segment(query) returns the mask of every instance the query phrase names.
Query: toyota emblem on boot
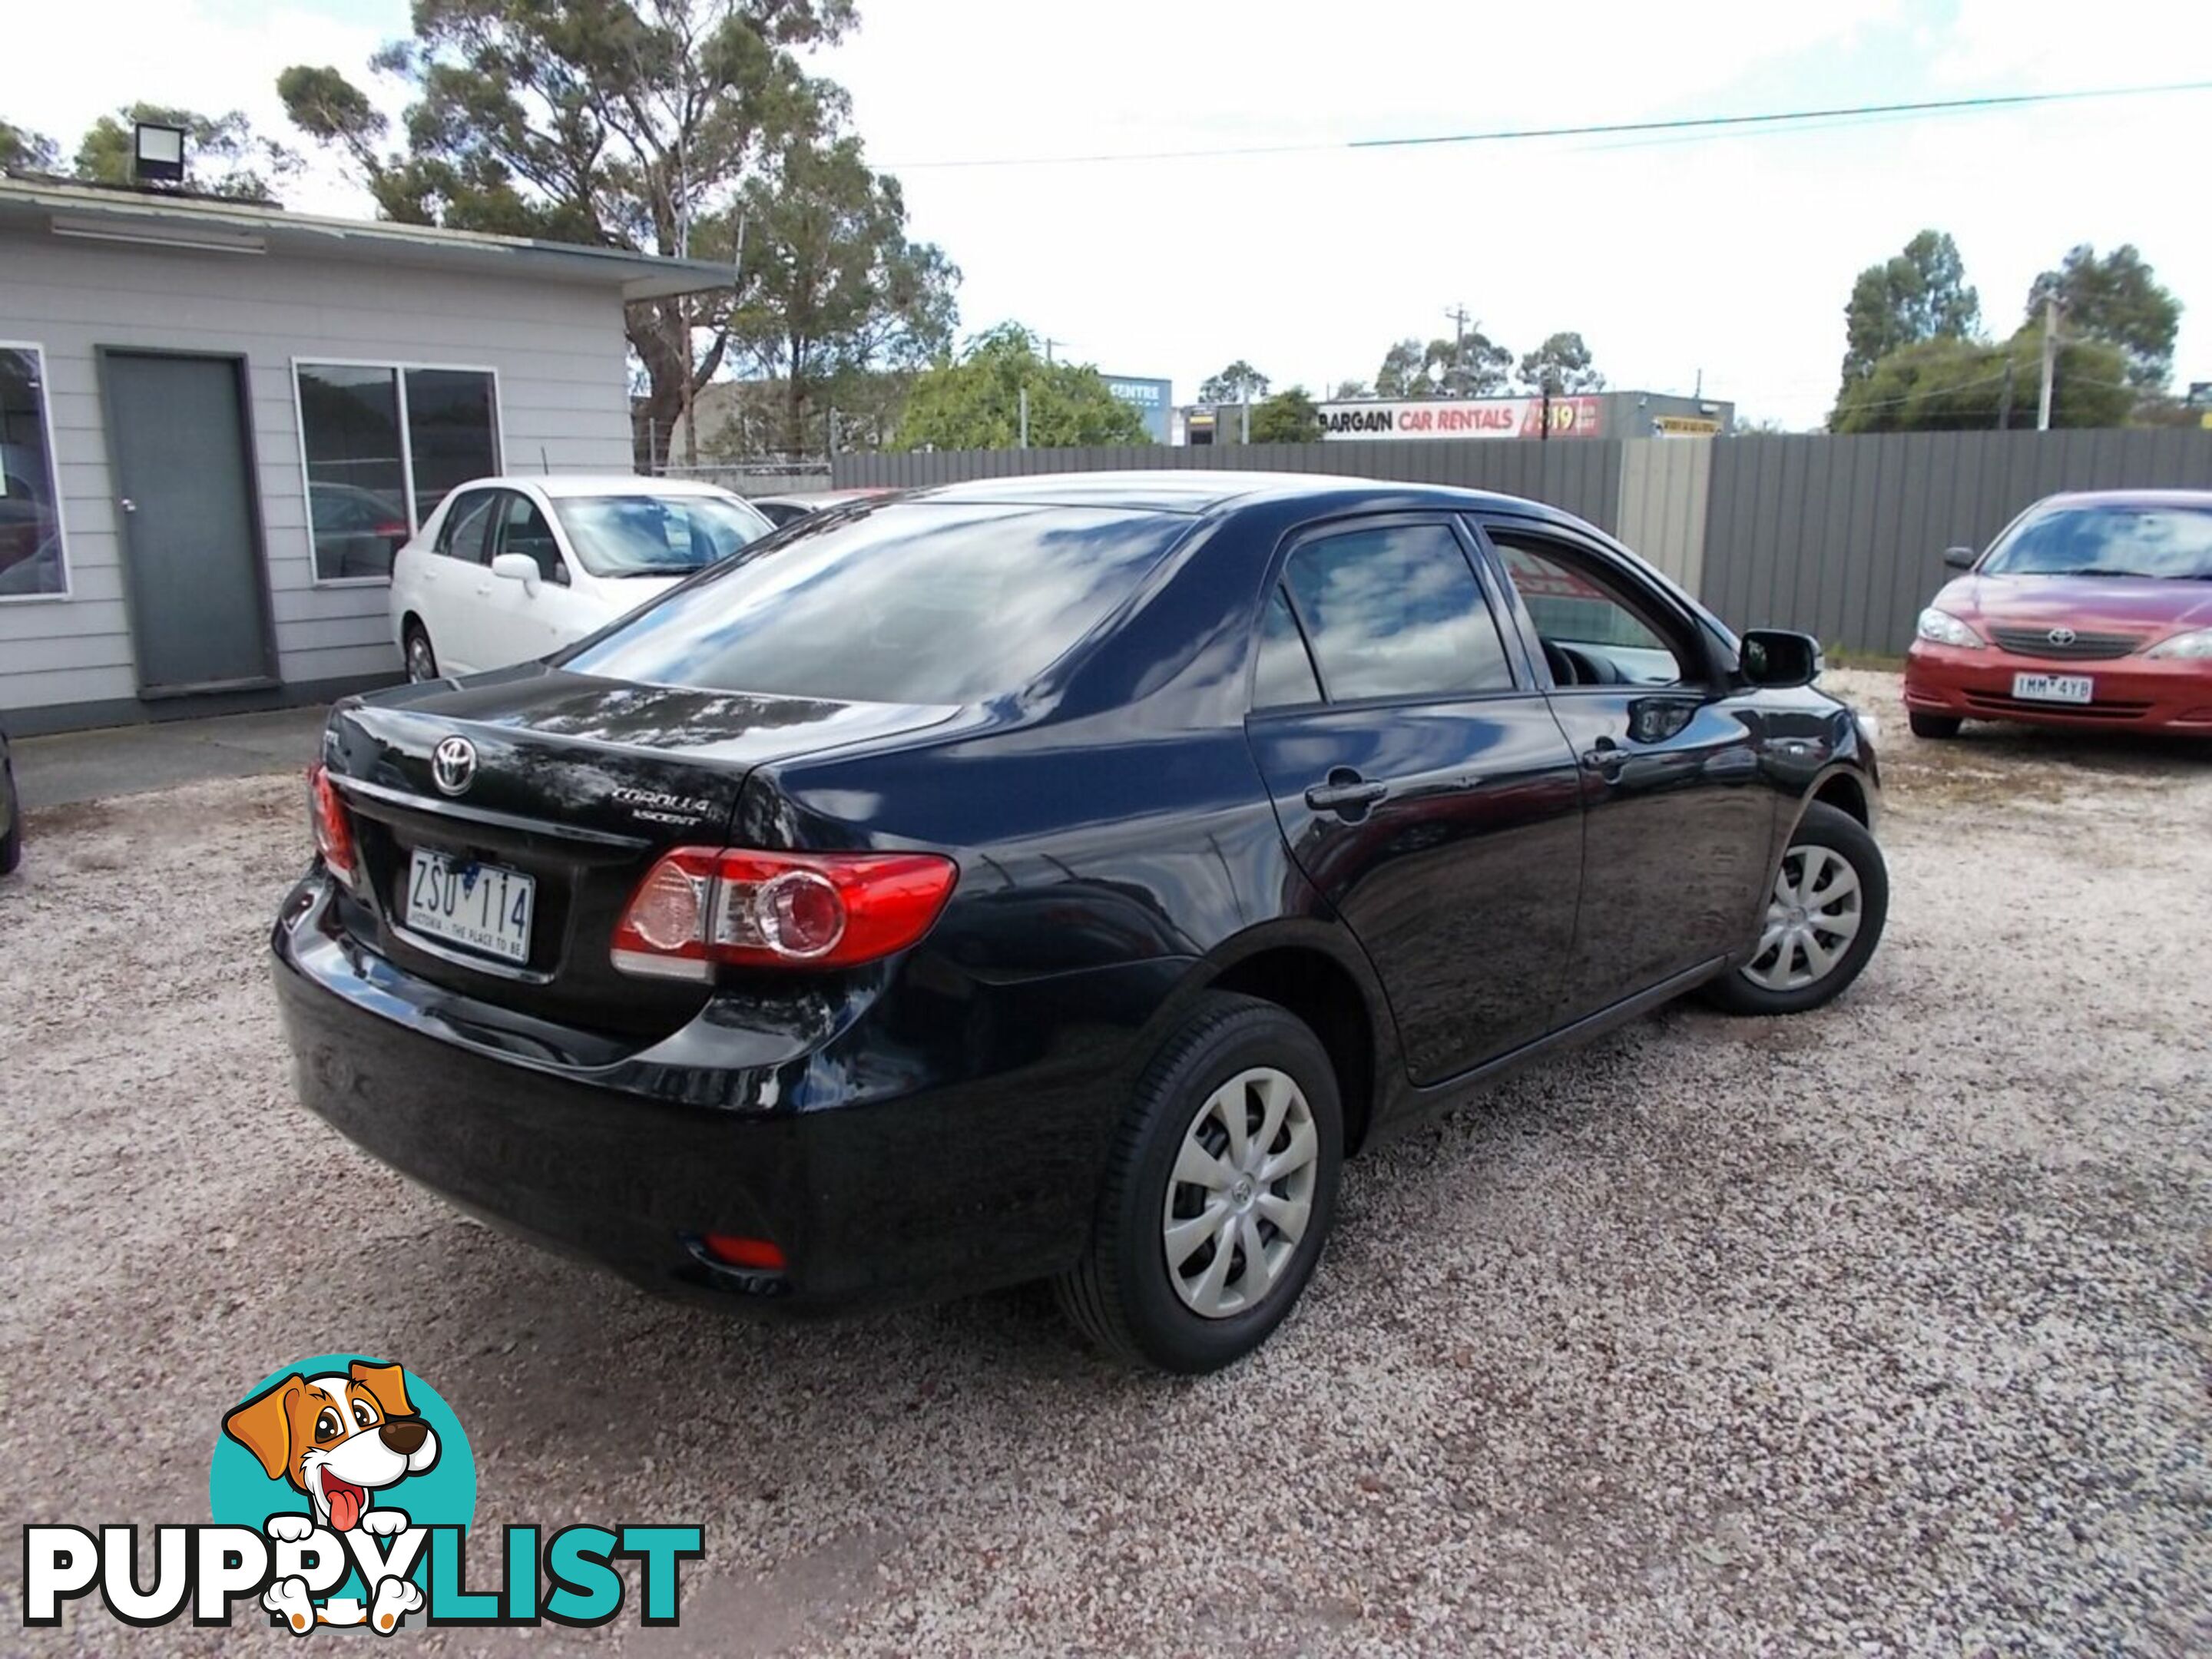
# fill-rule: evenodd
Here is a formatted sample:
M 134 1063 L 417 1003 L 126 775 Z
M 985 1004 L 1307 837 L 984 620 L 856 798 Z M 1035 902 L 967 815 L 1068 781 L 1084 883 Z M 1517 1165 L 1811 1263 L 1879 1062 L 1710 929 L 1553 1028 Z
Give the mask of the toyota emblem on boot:
M 433 781 L 441 792 L 449 795 L 459 795 L 467 788 L 473 776 L 477 763 L 477 753 L 471 741 L 459 736 L 451 736 L 441 741 L 434 750 L 432 764 Z

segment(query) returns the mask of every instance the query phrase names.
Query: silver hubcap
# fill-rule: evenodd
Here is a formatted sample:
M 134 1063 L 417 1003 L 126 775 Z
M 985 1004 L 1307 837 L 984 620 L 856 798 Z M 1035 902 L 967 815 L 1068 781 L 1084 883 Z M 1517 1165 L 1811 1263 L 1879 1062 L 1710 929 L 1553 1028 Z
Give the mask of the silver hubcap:
M 407 662 L 410 678 L 417 682 L 428 680 L 435 677 L 434 666 L 428 642 L 424 636 L 419 633 L 410 635 L 408 642 Z
M 1843 855 L 1823 845 L 1802 844 L 1792 847 L 1784 859 L 1765 915 L 1764 929 L 1753 960 L 1741 971 L 1751 982 L 1774 992 L 1802 989 L 1825 978 L 1844 957 L 1861 925 L 1863 895 L 1857 874 Z
M 1297 1251 L 1309 1222 L 1318 1170 L 1318 1139 L 1310 1109 L 1294 1080 L 1279 1070 L 1259 1066 L 1240 1073 L 1207 1097 L 1186 1130 L 1168 1186 L 1163 1216 L 1163 1240 L 1169 1275 L 1184 1304 L 1205 1318 L 1224 1318 L 1250 1310 L 1276 1287 Z

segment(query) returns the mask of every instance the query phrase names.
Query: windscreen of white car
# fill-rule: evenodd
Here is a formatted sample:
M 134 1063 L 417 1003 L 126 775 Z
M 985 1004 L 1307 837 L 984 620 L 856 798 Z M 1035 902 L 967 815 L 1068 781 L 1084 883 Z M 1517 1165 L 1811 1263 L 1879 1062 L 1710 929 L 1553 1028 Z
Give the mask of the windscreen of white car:
M 642 493 L 556 497 L 553 505 L 577 556 L 589 574 L 600 577 L 684 575 L 721 560 L 769 533 L 771 526 L 748 507 L 709 496 L 665 495 Z
M 1186 515 L 1101 507 L 916 501 L 786 528 L 778 542 L 700 579 L 603 634 L 561 662 L 571 672 L 646 684 L 850 701 L 937 704 L 969 703 L 1022 690 L 1099 623 L 1192 526 Z
M 2212 581 L 2212 511 L 2190 507 L 2089 507 L 2054 511 L 2022 523 L 1984 562 L 1979 574 L 1985 575 L 2110 576 Z

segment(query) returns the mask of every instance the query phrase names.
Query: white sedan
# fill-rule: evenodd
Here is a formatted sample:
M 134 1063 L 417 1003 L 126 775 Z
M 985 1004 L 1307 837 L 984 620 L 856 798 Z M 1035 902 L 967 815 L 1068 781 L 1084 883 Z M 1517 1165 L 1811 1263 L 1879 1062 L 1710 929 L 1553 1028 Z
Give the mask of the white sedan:
M 700 568 L 724 558 L 772 531 L 769 520 L 737 495 L 711 484 L 620 475 L 485 477 L 452 490 L 393 560 L 389 615 L 410 680 L 422 680 L 489 670 L 543 657 L 635 609 Z

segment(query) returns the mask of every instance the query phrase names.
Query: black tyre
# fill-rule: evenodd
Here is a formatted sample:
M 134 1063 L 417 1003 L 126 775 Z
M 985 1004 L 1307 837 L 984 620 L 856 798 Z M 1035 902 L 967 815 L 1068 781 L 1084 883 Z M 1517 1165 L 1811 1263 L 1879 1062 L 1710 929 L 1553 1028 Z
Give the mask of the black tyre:
M 1856 818 L 1817 801 L 1808 807 L 1792 836 L 1771 893 L 1758 949 L 1749 962 L 1708 984 L 1707 999 L 1732 1012 L 1762 1015 L 1798 1012 L 1826 1004 L 1856 980 L 1879 942 L 1886 922 L 1888 893 L 1886 863 L 1876 840 Z
M 1329 1059 L 1310 1029 L 1280 1007 L 1250 997 L 1209 992 L 1148 1064 L 1108 1158 L 1091 1241 L 1084 1260 L 1056 1283 L 1061 1308 L 1082 1334 L 1112 1357 L 1176 1373 L 1200 1374 L 1225 1365 L 1259 1347 L 1294 1305 L 1313 1272 L 1332 1221 L 1344 1141 L 1340 1098 Z
M 1962 724 L 1961 717 L 1926 713 L 1919 711 L 1908 711 L 1908 727 L 1916 737 L 1938 740 L 1952 738 L 1959 735 Z
M 8 828 L 4 835 L 0 835 L 0 875 L 10 874 L 18 868 L 21 861 L 23 834 L 21 798 L 15 789 L 11 766 L 0 772 L 0 804 L 4 804 L 7 812 Z
M 437 660 L 425 627 L 417 620 L 410 617 L 403 630 L 403 645 L 407 674 L 410 682 L 430 681 L 439 678 Z

